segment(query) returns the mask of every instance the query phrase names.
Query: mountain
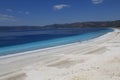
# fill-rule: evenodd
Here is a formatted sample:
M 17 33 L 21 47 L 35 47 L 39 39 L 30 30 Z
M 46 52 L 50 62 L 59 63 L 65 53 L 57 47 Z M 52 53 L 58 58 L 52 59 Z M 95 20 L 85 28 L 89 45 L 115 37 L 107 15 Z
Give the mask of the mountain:
M 109 27 L 115 28 L 116 27 L 120 27 L 120 20 L 116 20 L 118 21 L 105 21 L 99 22 L 101 21 L 97 22 L 80 22 L 68 24 L 57 24 L 44 26 L 47 28 L 99 28 L 104 27 L 102 28 L 106 27 L 104 28 Z
M 29 30 L 34 30 L 49 29 L 55 29 L 70 28 L 104 28 L 108 27 L 113 28 L 120 28 L 120 20 L 115 20 L 117 21 L 104 21 L 90 22 L 80 22 L 68 24 L 56 24 L 44 26 L 0 26 L 0 31 L 12 31 L 10 30 L 14 31 Z

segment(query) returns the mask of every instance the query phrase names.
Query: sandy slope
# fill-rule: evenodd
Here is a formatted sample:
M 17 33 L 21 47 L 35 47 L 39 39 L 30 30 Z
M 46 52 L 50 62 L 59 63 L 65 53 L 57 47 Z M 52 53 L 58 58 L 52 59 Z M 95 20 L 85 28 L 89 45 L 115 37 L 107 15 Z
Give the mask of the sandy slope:
M 80 43 L 79 42 L 71 44 L 61 46 L 50 48 L 43 50 L 37 50 L 24 53 L 20 53 L 20 55 L 7 56 L 7 57 L 0 58 L 0 80 L 120 80 L 120 34 L 119 30 L 115 30 L 115 31 L 102 36 L 98 38 Z M 30 54 L 25 54 L 28 53 Z

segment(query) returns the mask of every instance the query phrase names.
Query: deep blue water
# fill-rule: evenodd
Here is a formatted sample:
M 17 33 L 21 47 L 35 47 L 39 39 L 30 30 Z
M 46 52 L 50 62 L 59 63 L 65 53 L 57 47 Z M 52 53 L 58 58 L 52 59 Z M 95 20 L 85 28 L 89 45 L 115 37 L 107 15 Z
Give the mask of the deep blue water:
M 47 29 L 36 31 L 4 31 L 0 32 L 0 56 L 6 55 L 13 54 L 20 52 L 22 52 L 32 50 L 45 48 L 53 46 L 61 45 L 75 42 L 79 41 L 83 41 L 98 37 L 99 36 L 100 36 L 107 33 L 108 32 L 112 31 L 112 29 L 104 28 L 86 28 L 82 29 L 53 29 L 55 30 Z

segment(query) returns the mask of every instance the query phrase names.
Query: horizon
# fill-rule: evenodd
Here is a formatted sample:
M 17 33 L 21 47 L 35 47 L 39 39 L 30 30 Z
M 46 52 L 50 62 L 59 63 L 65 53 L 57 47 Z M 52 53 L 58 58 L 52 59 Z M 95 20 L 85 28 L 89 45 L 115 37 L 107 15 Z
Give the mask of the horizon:
M 26 26 L 27 27 L 27 26 L 36 26 L 36 27 L 39 26 L 39 27 L 50 26 L 50 25 L 65 25 L 65 24 L 74 24 L 74 23 L 87 23 L 87 22 L 93 22 L 94 23 L 94 22 L 114 22 L 114 21 L 120 21 L 120 20 L 112 20 L 110 21 L 110 20 L 108 21 L 105 20 L 105 21 L 84 21 L 84 22 L 72 22 L 72 23 L 62 23 L 60 24 L 58 23 L 58 24 L 55 24 L 53 23 L 53 24 L 48 24 L 48 25 L 7 25 L 8 28 L 9 26 L 11 27 L 12 26 L 14 27 L 14 26 Z M 2 26 L 3 27 L 6 26 L 6 25 Z M 1 27 L 1 26 L 0 27 Z
M 15 1 L 5 0 L 1 0 L 0 7 L 0 26 L 22 26 L 20 25 L 27 26 L 42 26 L 56 24 L 63 24 L 79 22 L 83 22 L 100 21 L 109 21 L 120 20 L 120 13 L 119 9 L 120 5 L 119 6 L 120 1 L 106 0 L 93 0 L 75 1 L 71 0 L 67 1 L 63 0 L 62 1 L 58 0 L 57 1 L 49 0 L 42 1 L 36 0 L 29 0 L 21 1 L 13 0 Z

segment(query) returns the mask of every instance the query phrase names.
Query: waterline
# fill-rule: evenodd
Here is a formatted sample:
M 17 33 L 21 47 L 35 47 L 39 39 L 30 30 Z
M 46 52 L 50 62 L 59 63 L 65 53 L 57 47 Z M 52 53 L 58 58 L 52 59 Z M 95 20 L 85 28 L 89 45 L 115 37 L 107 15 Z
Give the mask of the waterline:
M 112 31 L 112 29 L 107 29 L 109 30 L 101 30 L 96 32 L 92 32 L 79 35 L 78 35 L 67 37 L 60 38 L 54 39 L 43 41 L 39 41 L 25 44 L 13 46 L 8 47 L 0 48 L 0 56 L 3 56 L 17 53 L 22 52 L 29 51 L 33 50 L 46 48 L 55 46 L 67 44 L 76 42 L 80 42 L 92 39 L 100 36 Z

